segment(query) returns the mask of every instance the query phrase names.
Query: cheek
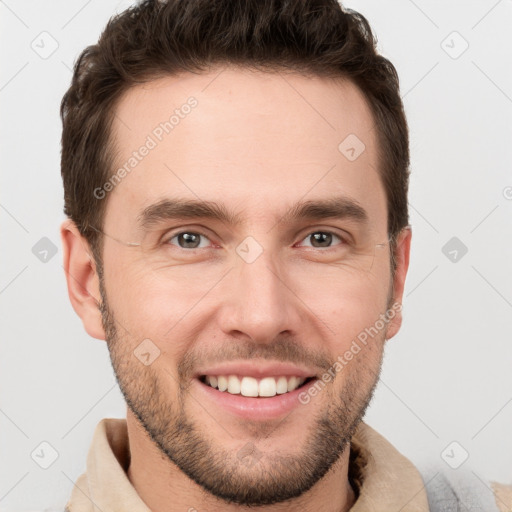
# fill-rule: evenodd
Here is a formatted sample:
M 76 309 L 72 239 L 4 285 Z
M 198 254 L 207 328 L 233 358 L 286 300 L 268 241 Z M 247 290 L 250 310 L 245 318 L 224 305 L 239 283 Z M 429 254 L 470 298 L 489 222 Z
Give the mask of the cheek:
M 309 306 L 311 310 L 327 324 L 336 334 L 330 333 L 329 337 L 341 341 L 350 339 L 366 328 L 374 324 L 380 314 L 385 312 L 389 290 L 389 269 L 384 265 L 380 265 L 381 269 L 376 266 L 371 272 L 355 274 L 350 274 L 341 269 L 332 268 L 314 273 L 305 273 L 301 276 L 296 276 L 294 290 L 299 297 Z
M 194 315 L 202 309 L 197 306 L 209 288 L 196 276 L 195 283 L 183 267 L 164 272 L 149 271 L 141 266 L 119 262 L 116 266 L 105 270 L 105 275 L 109 276 L 105 283 L 108 302 L 118 324 L 124 327 L 125 337 L 129 338 L 134 347 L 146 339 L 150 339 L 171 358 L 174 354 L 178 355 L 186 351 L 188 340 L 192 333 L 191 325 L 195 325 Z
M 145 266 L 122 260 L 119 256 L 114 264 L 105 262 L 106 287 L 109 304 L 118 322 L 126 328 L 133 338 L 142 340 L 146 338 L 157 340 L 162 343 L 172 340 L 172 350 L 179 353 L 209 317 L 213 313 L 223 306 L 223 299 L 228 299 L 238 288 L 228 281 L 218 282 L 228 269 L 221 265 L 177 265 L 173 267 L 149 270 Z M 347 343 L 361 331 L 372 325 L 385 310 L 389 284 L 389 267 L 384 257 L 374 262 L 370 272 L 357 272 L 347 267 L 314 263 L 290 264 L 281 275 L 296 298 L 283 291 L 283 297 L 292 302 L 306 322 L 315 325 L 333 345 L 332 350 L 342 350 L 336 345 Z M 326 328 L 318 319 L 322 320 L 333 332 Z

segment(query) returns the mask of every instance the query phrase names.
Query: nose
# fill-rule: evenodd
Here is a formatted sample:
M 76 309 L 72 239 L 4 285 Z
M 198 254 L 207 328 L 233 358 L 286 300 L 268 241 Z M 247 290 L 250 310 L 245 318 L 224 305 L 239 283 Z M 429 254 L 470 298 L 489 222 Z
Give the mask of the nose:
M 293 286 L 282 267 L 269 251 L 263 251 L 255 261 L 249 263 L 239 256 L 235 257 L 235 267 L 229 274 L 225 299 L 220 314 L 220 326 L 224 333 L 231 336 L 238 336 L 243 333 L 256 343 L 263 344 L 272 342 L 279 335 L 295 333 L 299 328 L 301 320 L 301 302 L 293 291 Z

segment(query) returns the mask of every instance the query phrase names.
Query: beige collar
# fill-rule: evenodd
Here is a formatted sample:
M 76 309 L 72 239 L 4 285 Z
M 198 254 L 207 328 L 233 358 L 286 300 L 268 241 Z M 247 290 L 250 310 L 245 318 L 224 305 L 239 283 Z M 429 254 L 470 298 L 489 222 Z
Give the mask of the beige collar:
M 428 500 L 422 477 L 414 465 L 380 434 L 362 421 L 351 441 L 351 450 L 349 476 L 355 480 L 356 486 L 361 485 L 360 494 L 350 512 L 429 512 Z
M 412 463 L 402 455 L 384 438 L 363 421 L 359 426 L 352 440 L 351 448 L 349 476 L 358 497 L 350 512 L 429 512 L 426 493 L 421 476 Z M 105 418 L 99 422 L 95 430 L 87 458 L 86 472 L 79 477 L 72 491 L 71 497 L 66 506 L 66 512 L 113 512 L 130 510 L 130 512 L 151 512 L 139 496 L 127 477 L 126 472 L 129 462 L 129 443 L 125 419 Z

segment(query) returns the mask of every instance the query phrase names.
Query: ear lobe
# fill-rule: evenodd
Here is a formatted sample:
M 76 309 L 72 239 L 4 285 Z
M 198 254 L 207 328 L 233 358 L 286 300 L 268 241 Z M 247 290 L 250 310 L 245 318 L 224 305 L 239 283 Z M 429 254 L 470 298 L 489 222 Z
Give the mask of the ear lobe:
M 406 226 L 402 230 L 397 238 L 395 253 L 396 269 L 393 280 L 394 288 L 394 296 L 391 305 L 398 303 L 401 305 L 402 301 L 406 277 L 409 265 L 410 249 L 412 234 L 412 230 L 411 226 Z M 402 323 L 401 307 L 395 313 L 394 317 L 389 321 L 386 335 L 386 339 L 390 339 L 398 333 Z
M 60 230 L 63 249 L 63 265 L 65 272 L 69 297 L 73 308 L 82 321 L 85 329 L 88 334 L 96 339 L 105 340 L 105 336 L 99 306 L 100 302 L 99 281 L 95 263 L 88 242 L 80 233 L 75 223 L 68 219 L 62 223 Z

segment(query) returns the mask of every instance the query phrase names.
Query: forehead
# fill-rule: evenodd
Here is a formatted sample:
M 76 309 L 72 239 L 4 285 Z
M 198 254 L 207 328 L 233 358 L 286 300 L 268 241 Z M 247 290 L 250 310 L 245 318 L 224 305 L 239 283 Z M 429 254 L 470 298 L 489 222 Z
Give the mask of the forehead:
M 269 218 L 269 222 L 285 214 L 287 208 L 299 200 L 310 200 L 343 195 L 361 204 L 367 211 L 372 222 L 380 222 L 385 227 L 386 197 L 378 172 L 376 132 L 372 115 L 361 91 L 349 81 L 282 73 L 268 73 L 241 68 L 225 67 L 199 74 L 186 73 L 157 79 L 129 90 L 122 96 L 116 108 L 112 132 L 116 150 L 116 166 L 112 171 L 105 226 L 112 221 L 127 231 L 143 209 L 168 197 L 223 202 L 235 210 L 243 210 L 249 219 Z

